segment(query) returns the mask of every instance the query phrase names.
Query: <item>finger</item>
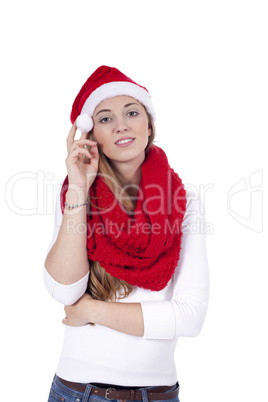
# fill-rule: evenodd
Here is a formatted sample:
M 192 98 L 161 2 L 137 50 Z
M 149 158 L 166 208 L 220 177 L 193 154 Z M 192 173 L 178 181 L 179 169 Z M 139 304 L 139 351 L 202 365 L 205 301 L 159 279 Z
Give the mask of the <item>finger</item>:
M 71 148 L 69 147 L 73 144 L 75 137 L 75 136 L 77 132 L 77 127 L 75 123 L 74 123 L 71 128 L 67 137 L 67 148 Z M 83 132 L 80 137 L 80 141 L 81 139 L 83 140 L 87 139 L 88 132 Z
M 74 123 L 71 128 L 67 137 L 67 149 L 69 153 L 70 151 L 70 149 L 74 141 L 74 139 L 76 132 L 77 128 L 75 124 L 76 123 Z
M 92 147 L 92 146 L 86 143 L 84 145 L 82 142 L 76 143 L 75 141 L 71 147 L 70 152 L 69 150 L 69 154 L 72 154 L 74 150 L 78 149 L 81 148 L 79 149 L 84 149 L 88 150 L 89 153 L 90 151 Z
M 70 153 L 66 159 L 68 160 L 69 159 L 78 159 L 76 158 L 80 155 L 85 155 L 89 157 L 87 158 L 92 158 L 93 156 L 87 149 L 78 147 L 74 149 L 73 149 L 71 153 Z
M 94 144 L 96 145 L 92 145 L 90 149 L 90 153 L 92 154 L 93 158 L 97 159 L 98 161 L 99 157 L 98 147 L 97 145 L 99 144 Z
M 82 132 L 80 138 L 81 139 L 87 139 L 88 133 L 89 132 Z
M 74 144 L 79 145 L 77 146 L 89 145 L 87 146 L 92 146 L 97 145 L 97 142 L 95 141 L 90 140 L 86 139 L 80 139 L 75 141 L 74 140 Z
M 95 144 L 87 142 L 90 140 L 83 139 L 85 140 L 80 140 L 74 141 L 72 145 L 70 145 L 70 148 L 68 153 L 71 154 L 72 152 L 78 148 L 85 149 L 87 149 L 90 153 L 91 147 L 97 144 Z
M 77 130 L 76 124 L 74 123 L 71 128 L 67 137 L 67 140 L 73 139 Z
M 89 152 L 91 156 L 91 160 L 86 157 L 86 155 L 84 155 L 83 160 L 84 163 L 88 164 L 90 163 L 91 165 L 93 161 L 94 164 L 94 160 L 97 165 L 99 160 L 99 155 L 97 143 L 90 145 L 86 144 L 84 145 L 84 149 L 85 149 Z

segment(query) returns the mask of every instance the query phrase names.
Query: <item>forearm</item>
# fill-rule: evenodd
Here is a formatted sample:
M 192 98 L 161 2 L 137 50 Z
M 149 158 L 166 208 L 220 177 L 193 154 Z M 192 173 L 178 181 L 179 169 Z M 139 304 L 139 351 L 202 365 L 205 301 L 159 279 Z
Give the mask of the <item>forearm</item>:
M 87 325 L 90 323 L 97 324 L 130 335 L 142 337 L 144 333 L 143 313 L 140 303 L 109 302 L 92 299 L 86 292 L 77 302 L 70 306 L 65 306 L 66 317 L 62 320 L 64 324 L 72 326 L 78 326 Z
M 142 309 L 140 303 L 107 302 L 99 302 L 99 300 L 96 304 L 96 308 L 91 312 L 91 318 L 95 324 L 98 324 L 123 333 L 139 337 L 142 337 L 144 333 L 144 327 Z
M 89 268 L 89 264 L 86 246 L 87 234 L 87 219 L 86 214 L 87 210 L 86 206 L 82 206 L 70 211 L 65 209 L 62 219 L 62 223 L 56 240 L 48 254 L 45 263 L 46 271 L 58 282 L 65 285 L 68 285 L 78 281 L 88 273 Z M 84 190 L 70 187 L 66 195 L 66 202 L 72 204 L 83 204 L 87 199 L 88 190 L 84 189 Z

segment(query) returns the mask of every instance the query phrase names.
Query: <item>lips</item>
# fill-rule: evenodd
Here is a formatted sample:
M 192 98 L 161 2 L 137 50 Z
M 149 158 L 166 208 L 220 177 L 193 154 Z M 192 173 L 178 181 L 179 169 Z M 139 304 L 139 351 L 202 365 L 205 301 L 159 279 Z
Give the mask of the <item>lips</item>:
M 136 138 L 130 137 L 123 137 L 119 139 L 115 142 L 116 145 L 120 145 L 126 143 L 128 143 L 134 140 Z

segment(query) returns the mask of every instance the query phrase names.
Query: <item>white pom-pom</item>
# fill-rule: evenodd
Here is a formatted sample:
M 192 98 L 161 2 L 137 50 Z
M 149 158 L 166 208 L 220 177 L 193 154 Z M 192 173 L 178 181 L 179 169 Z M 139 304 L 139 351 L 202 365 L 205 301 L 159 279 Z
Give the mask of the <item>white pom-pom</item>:
M 76 120 L 76 125 L 79 130 L 83 133 L 84 132 L 88 132 L 92 130 L 93 126 L 93 121 L 91 117 L 87 114 L 85 113 L 81 113 Z

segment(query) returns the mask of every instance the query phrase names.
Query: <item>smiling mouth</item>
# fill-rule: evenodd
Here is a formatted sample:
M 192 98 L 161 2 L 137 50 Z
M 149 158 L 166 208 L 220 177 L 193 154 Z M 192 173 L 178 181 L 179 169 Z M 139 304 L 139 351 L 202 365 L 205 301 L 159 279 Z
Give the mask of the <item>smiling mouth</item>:
M 114 144 L 121 145 L 119 144 L 124 144 L 134 141 L 134 138 L 128 138 L 130 139 L 125 139 L 117 142 Z

